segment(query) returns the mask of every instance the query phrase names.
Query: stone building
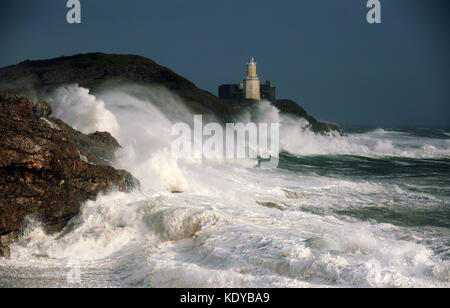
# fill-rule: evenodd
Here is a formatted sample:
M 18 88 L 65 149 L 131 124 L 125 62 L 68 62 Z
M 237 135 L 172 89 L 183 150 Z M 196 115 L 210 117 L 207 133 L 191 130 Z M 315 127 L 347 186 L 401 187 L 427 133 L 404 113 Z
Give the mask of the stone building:
M 263 84 L 261 84 L 256 71 L 256 63 L 252 56 L 247 64 L 247 77 L 239 84 L 224 84 L 219 86 L 219 98 L 226 100 L 260 100 L 262 99 L 272 101 L 276 100 L 276 87 L 269 82 L 271 81 L 267 81 Z

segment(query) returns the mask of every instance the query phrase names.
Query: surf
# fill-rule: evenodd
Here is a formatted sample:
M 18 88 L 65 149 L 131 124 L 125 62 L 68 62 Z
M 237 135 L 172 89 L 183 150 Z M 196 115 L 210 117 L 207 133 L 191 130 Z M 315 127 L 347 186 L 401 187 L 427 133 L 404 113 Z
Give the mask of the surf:
M 309 130 L 307 121 L 283 116 L 269 103 L 262 103 L 257 109 L 242 115 L 242 122 L 280 122 L 280 164 L 278 169 L 261 170 L 256 159 L 233 160 L 203 159 L 175 159 L 170 154 L 172 124 L 182 121 L 192 125 L 193 113 L 180 98 L 164 89 L 127 85 L 94 94 L 74 85 L 52 92 L 48 99 L 63 120 L 88 133 L 94 130 L 109 130 L 123 147 L 116 153 L 115 167 L 128 170 L 141 181 L 141 190 L 128 193 L 114 192 L 85 203 L 80 214 L 60 234 L 46 235 L 37 221 L 30 220 L 27 229 L 17 243 L 11 246 L 11 259 L 0 263 L 0 285 L 50 286 L 59 285 L 70 286 L 65 277 L 76 261 L 81 271 L 80 286 L 139 287 L 316 287 L 365 286 L 369 287 L 450 286 L 448 207 L 450 196 L 448 189 L 449 162 L 447 157 L 449 149 L 448 140 L 395 132 L 384 129 L 348 132 L 346 136 L 315 134 Z M 27 280 L 30 272 L 41 279 Z

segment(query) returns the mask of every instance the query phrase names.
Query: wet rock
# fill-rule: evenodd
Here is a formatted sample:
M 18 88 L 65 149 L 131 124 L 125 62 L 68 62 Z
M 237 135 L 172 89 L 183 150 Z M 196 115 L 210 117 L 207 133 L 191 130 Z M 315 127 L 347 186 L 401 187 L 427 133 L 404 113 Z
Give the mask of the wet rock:
M 3 246 L 1 243 L 0 246 L 0 259 L 1 257 L 6 258 L 10 258 L 10 250 L 8 246 Z
M 48 103 L 44 102 L 37 102 L 33 104 L 33 111 L 36 116 L 41 117 L 47 117 L 52 114 L 52 109 L 50 105 Z
M 98 193 L 114 190 L 129 191 L 139 186 L 138 181 L 128 172 L 112 168 L 108 163 L 114 157 L 114 151 L 120 147 L 116 140 L 108 133 L 97 133 L 85 135 L 73 129 L 61 120 L 48 117 L 52 111 L 47 103 L 34 103 L 28 98 L 23 96 L 0 93 L 0 232 L 2 252 L 5 256 L 8 252 L 7 245 L 23 228 L 27 217 L 39 220 L 47 232 L 59 232 L 68 221 L 78 214 L 82 203 L 96 197 Z
M 256 203 L 262 206 L 270 208 L 273 208 L 284 211 L 285 209 L 284 207 L 274 202 L 262 201 L 256 201 Z

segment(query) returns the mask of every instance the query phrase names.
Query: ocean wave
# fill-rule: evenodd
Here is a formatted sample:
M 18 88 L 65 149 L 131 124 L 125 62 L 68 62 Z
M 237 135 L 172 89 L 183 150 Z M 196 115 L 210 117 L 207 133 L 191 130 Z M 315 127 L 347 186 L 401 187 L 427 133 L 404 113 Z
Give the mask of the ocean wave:
M 349 134 L 345 136 L 316 134 L 306 129 L 298 128 L 288 137 L 284 137 L 284 143 L 282 143 L 282 149 L 294 155 L 350 155 L 370 157 L 396 157 L 419 158 L 450 158 L 450 144 L 447 140 L 441 139 L 414 137 L 410 134 L 396 133 L 394 134 L 379 130 L 361 134 Z
M 323 176 L 314 166 L 308 173 L 281 169 L 263 170 L 254 167 L 255 161 L 233 161 L 182 159 L 176 160 L 169 155 L 171 124 L 177 120 L 191 121 L 192 115 L 178 98 L 161 89 L 158 95 L 137 97 L 126 91 L 116 89 L 96 97 L 76 88 L 69 88 L 75 93 L 70 101 L 74 105 L 52 103 L 56 109 L 61 108 L 61 119 L 77 124 L 80 129 L 111 129 L 123 147 L 117 154 L 115 166 L 132 172 L 142 182 L 142 189 L 128 194 L 117 192 L 99 196 L 83 205 L 80 216 L 73 220 L 60 234 L 50 235 L 44 233 L 38 223 L 32 221 L 18 242 L 11 246 L 11 259 L 0 263 L 0 283 L 24 283 L 29 286 L 70 285 L 65 278 L 74 261 L 80 264 L 82 286 L 210 287 L 314 287 L 323 286 L 416 287 L 450 286 L 450 263 L 429 245 L 430 238 L 449 239 L 447 231 L 431 226 L 421 229 L 408 228 L 394 222 L 380 222 L 371 216 L 344 215 L 343 210 L 360 214 L 366 208 L 398 208 L 431 209 L 441 205 L 443 198 L 397 183 L 340 176 Z M 283 116 L 269 104 L 262 102 L 252 121 L 281 121 L 280 141 L 282 150 L 301 156 L 324 155 L 387 156 L 430 158 L 450 155 L 449 141 L 394 133 L 381 130 L 344 136 L 335 134 L 321 135 L 309 131 L 307 122 Z M 73 106 L 86 106 L 98 112 L 80 122 L 85 113 L 74 113 Z M 27 280 L 30 270 L 40 279 Z M 168 115 L 166 109 L 173 110 L 176 119 Z
M 358 286 L 379 287 L 448 286 L 449 263 L 441 261 L 425 246 L 395 238 L 403 231 L 398 227 L 368 223 L 345 222 L 336 218 L 291 210 L 287 216 L 274 209 L 193 195 L 162 193 L 132 194 L 114 193 L 86 203 L 81 216 L 75 225 L 63 235 L 45 235 L 37 225 L 31 225 L 19 242 L 12 246 L 12 264 L 32 261 L 38 272 L 57 267 L 60 276 L 74 260 L 79 262 L 84 283 L 89 284 L 94 276 L 99 285 L 171 287 L 251 287 Z

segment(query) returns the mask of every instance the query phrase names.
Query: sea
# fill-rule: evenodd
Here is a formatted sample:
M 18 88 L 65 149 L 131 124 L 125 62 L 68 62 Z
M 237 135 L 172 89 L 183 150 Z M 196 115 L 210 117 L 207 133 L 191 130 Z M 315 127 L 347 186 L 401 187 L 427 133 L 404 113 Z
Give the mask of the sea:
M 283 115 L 268 103 L 262 103 L 256 115 L 244 114 L 240 120 L 280 122 L 280 160 L 277 169 L 260 169 L 256 159 L 237 160 L 175 159 L 170 154 L 171 126 L 177 122 L 189 122 L 193 115 L 180 98 L 164 89 L 129 85 L 108 89 L 95 95 L 76 85 L 69 85 L 56 90 L 45 98 L 53 107 L 55 115 L 82 132 L 109 131 L 123 145 L 112 164 L 117 168 L 129 170 L 141 183 L 141 187 L 132 192 L 109 192 L 83 204 L 80 215 L 72 220 L 61 233 L 47 235 L 36 220 L 29 219 L 22 236 L 11 247 L 11 259 L 0 259 L 0 287 L 123 287 L 280 288 L 443 287 L 450 288 L 450 127 L 374 127 L 358 126 L 344 127 L 345 135 L 313 133 L 304 121 Z

